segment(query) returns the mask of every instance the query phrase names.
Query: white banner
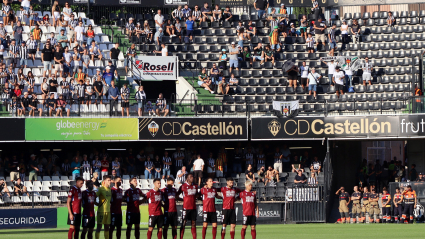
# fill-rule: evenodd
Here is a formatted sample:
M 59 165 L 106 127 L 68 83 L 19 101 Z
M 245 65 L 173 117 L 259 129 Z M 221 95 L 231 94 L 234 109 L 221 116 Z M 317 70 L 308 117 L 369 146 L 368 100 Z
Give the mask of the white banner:
M 138 77 L 142 80 L 177 80 L 178 74 L 178 58 L 173 56 L 139 56 L 135 62 L 137 68 L 133 70 L 134 75 Z
M 299 102 L 298 100 L 296 101 L 273 101 L 273 110 L 275 110 L 281 112 L 283 116 L 287 116 L 291 114 L 291 111 L 299 109 Z
M 285 196 L 287 201 L 319 201 L 319 188 L 317 187 L 311 187 L 309 188 L 288 188 L 286 192 L 286 196 Z

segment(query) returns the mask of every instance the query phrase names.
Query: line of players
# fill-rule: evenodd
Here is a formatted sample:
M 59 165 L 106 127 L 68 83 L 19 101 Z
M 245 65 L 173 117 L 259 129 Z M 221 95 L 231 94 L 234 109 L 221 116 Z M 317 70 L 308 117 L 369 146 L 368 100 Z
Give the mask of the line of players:
M 208 178 L 205 186 L 199 190 L 197 185 L 193 184 L 193 174 L 188 174 L 186 182 L 177 191 L 174 187 L 174 178 L 168 178 L 166 188 L 160 189 L 161 183 L 160 179 L 153 179 L 154 188 L 145 194 L 138 187 L 137 178 L 130 179 L 130 188 L 124 192 L 119 188 L 123 180 L 119 177 L 114 178 L 114 185 L 111 189 L 111 176 L 103 176 L 102 185 L 97 192 L 93 192 L 93 180 L 85 181 L 87 189 L 83 192 L 80 190 L 84 183 L 83 178 L 76 178 L 76 185 L 69 190 L 67 205 L 68 209 L 68 223 L 70 227 L 68 234 L 68 239 L 78 239 L 81 222 L 83 228 L 81 239 L 91 239 L 96 224 L 94 206 L 98 205 L 97 218 L 97 226 L 94 238 L 99 239 L 102 228 L 104 225 L 104 239 L 112 239 L 114 231 L 116 231 L 116 238 L 121 239 L 122 216 L 121 205 L 124 200 L 127 204 L 126 219 L 127 229 L 125 238 L 130 239 L 133 225 L 135 229 L 135 238 L 140 239 L 140 214 L 139 205 L 148 201 L 149 218 L 147 238 L 151 239 L 153 231 L 156 225 L 158 239 L 167 239 L 168 229 L 171 225 L 173 239 L 177 239 L 177 233 L 178 219 L 176 201 L 180 201 L 180 194 L 183 198 L 182 223 L 180 229 L 180 239 L 183 239 L 186 223 L 191 220 L 191 230 L 193 239 L 196 239 L 196 225 L 197 215 L 196 200 L 200 198 L 203 202 L 203 221 L 202 238 L 205 239 L 207 231 L 208 223 L 212 223 L 212 237 L 216 239 L 217 231 L 217 212 L 215 206 L 215 198 L 223 199 L 221 239 L 225 239 L 226 228 L 230 223 L 230 231 L 231 239 L 235 238 L 236 217 L 235 206 L 235 201 L 241 198 L 243 209 L 243 218 L 241 234 L 241 238 L 244 239 L 247 227 L 251 226 L 252 239 L 256 239 L 256 219 L 259 215 L 259 211 L 256 196 L 256 192 L 252 191 L 252 182 L 248 180 L 245 184 L 246 189 L 243 191 L 233 186 L 234 182 L 232 178 L 227 178 L 227 187 L 213 188 L 213 178 Z M 217 193 L 221 191 L 221 196 Z
M 356 223 L 356 219 L 359 218 L 358 223 L 363 223 L 366 219 L 366 213 L 369 213 L 369 219 L 370 223 L 379 223 L 380 221 L 379 215 L 380 211 L 379 200 L 381 200 L 382 213 L 383 217 L 382 222 L 391 223 L 391 202 L 394 206 L 393 214 L 395 223 L 400 223 L 400 221 L 406 223 L 413 222 L 414 216 L 413 212 L 417 202 L 416 192 L 408 185 L 406 189 L 401 192 L 398 186 L 393 197 L 393 199 L 384 186 L 381 199 L 376 192 L 374 187 L 371 187 L 371 192 L 369 192 L 368 186 L 363 188 L 363 193 L 359 191 L 358 185 L 354 187 L 354 191 L 350 196 L 342 186 L 336 193 L 339 197 L 339 210 L 341 217 L 341 223 L 350 223 L 350 218 L 348 205 L 352 202 L 351 218 L 353 223 Z

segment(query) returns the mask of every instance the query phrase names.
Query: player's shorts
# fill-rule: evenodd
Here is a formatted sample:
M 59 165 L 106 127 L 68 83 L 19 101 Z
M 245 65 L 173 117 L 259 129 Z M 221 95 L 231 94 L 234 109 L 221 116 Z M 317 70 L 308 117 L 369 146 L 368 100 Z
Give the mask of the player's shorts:
M 243 215 L 243 220 L 242 225 L 256 225 L 256 217 L 254 216 L 247 216 Z
M 121 227 L 122 225 L 122 214 L 118 214 L 112 213 L 111 216 L 111 226 Z
M 182 220 L 191 221 L 196 221 L 197 217 L 197 210 L 195 209 L 193 210 L 183 210 L 182 215 Z
M 68 225 L 72 225 L 77 228 L 80 228 L 81 222 L 81 214 L 74 214 L 74 220 L 72 221 L 70 220 L 69 215 L 68 213 L 68 219 L 67 223 Z
M 215 212 L 203 212 L 203 222 L 210 223 L 217 223 L 217 213 Z
M 95 217 L 91 217 L 89 216 L 83 215 L 82 222 L 82 226 L 83 228 L 87 228 L 91 229 L 95 227 Z
M 140 223 L 140 213 L 133 213 L 127 212 L 126 217 L 126 224 L 128 225 L 132 224 L 139 225 Z
M 234 209 L 228 210 L 230 209 L 226 209 L 222 211 L 222 224 L 226 224 L 227 225 L 232 224 L 236 224 L 236 214 Z
M 164 226 L 178 226 L 178 217 L 177 212 L 166 212 L 164 215 Z
M 97 224 L 104 224 L 108 225 L 111 224 L 111 213 L 107 212 L 98 212 L 97 215 Z
M 157 228 L 162 228 L 164 223 L 164 219 L 163 215 L 158 215 L 160 216 L 149 216 L 148 227 L 153 227 L 157 226 Z

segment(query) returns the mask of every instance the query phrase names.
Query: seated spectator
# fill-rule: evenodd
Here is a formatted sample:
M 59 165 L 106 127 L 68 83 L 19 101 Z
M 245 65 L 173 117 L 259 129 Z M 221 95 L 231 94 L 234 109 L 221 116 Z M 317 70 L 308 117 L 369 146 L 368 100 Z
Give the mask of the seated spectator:
M 161 113 L 164 114 L 164 118 L 169 112 L 168 105 L 166 103 L 166 99 L 164 98 L 162 92 L 161 94 L 160 92 L 159 97 L 156 102 L 156 114 L 157 116 L 161 116 Z
M 212 13 L 213 13 L 213 20 L 217 22 L 223 21 L 222 20 L 222 11 L 219 6 L 220 5 L 216 4 L 214 9 Z
M 262 43 L 258 43 L 258 45 L 254 48 L 254 52 L 253 61 L 254 62 L 258 60 L 262 61 L 261 62 L 261 65 L 264 64 L 264 51 L 262 45 Z
M 128 112 L 127 113 L 127 117 L 129 117 L 129 106 L 130 108 L 129 101 L 130 91 L 128 87 L 126 82 L 121 89 L 120 91 L 121 101 L 122 112 L 122 116 L 124 116 L 124 111 Z
M 268 44 L 265 48 L 264 53 L 264 61 L 266 62 L 271 61 L 274 66 L 275 57 L 274 59 L 274 53 L 272 49 L 271 49 L 269 45 Z
M 10 6 L 8 1 L 3 1 L 2 11 L 3 13 L 3 21 L 6 27 L 10 22 L 13 29 L 14 16 L 12 7 Z
M 262 182 L 265 183 L 266 172 L 265 167 L 266 166 L 262 166 L 257 173 L 258 175 L 258 182 Z
M 191 14 L 192 10 L 189 8 L 187 4 L 185 4 L 182 10 L 181 10 L 183 14 L 183 19 L 179 19 L 182 20 L 187 20 Z
M 198 21 L 202 22 L 202 18 L 203 16 L 201 12 L 199 7 L 197 5 L 194 8 L 193 12 L 192 10 L 192 20 L 194 21 Z
M 240 52 L 239 48 L 235 46 L 235 42 L 232 42 L 230 47 L 229 48 L 229 71 L 231 74 L 233 66 L 237 71 L 239 71 L 238 56 Z
M 307 41 L 307 31 L 308 21 L 306 15 L 302 15 L 302 18 L 300 20 L 300 29 L 301 37 L 305 38 Z
M 334 56 L 334 53 L 337 47 L 337 44 L 335 36 L 336 32 L 336 24 L 333 24 L 331 28 L 328 32 L 328 36 L 330 47 L 330 52 L 327 54 L 330 56 Z
M 154 166 L 154 178 L 161 178 L 162 167 L 162 163 L 159 159 L 159 156 L 157 155 L 156 154 L 155 159 L 153 162 Z
M 395 24 L 395 19 L 391 11 L 388 12 L 387 23 L 388 27 L 393 27 Z
M 311 33 L 308 33 L 308 37 L 306 38 L 307 48 L 307 52 L 310 53 L 314 53 L 314 50 L 315 42 L 314 38 L 313 38 Z
M 266 177 L 265 185 L 267 185 L 269 183 L 274 182 L 275 179 L 278 183 L 279 181 L 279 172 L 271 167 L 272 166 L 269 166 L 267 171 L 266 175 L 265 179 Z
M 340 69 L 338 66 L 335 68 L 335 72 L 333 76 L 333 82 L 335 85 L 335 89 L 337 97 L 338 98 L 342 95 L 344 94 L 344 89 L 343 91 L 344 86 L 344 82 L 345 76 L 344 72 L 340 70 Z
M 89 50 L 91 57 L 92 62 L 94 62 L 95 59 L 97 59 L 101 61 L 103 56 L 102 55 L 102 54 L 99 47 L 97 46 L 95 41 L 90 42 L 92 43 L 89 49 Z
M 181 170 L 178 171 L 176 175 L 176 183 L 179 184 L 184 184 L 186 182 L 186 178 L 188 173 L 185 166 L 184 165 L 181 169 Z
M 136 26 L 135 27 L 135 36 L 136 34 L 137 38 L 141 39 L 139 38 L 143 35 L 145 35 L 144 29 L 142 27 L 140 22 L 137 22 Z
M 246 62 L 250 62 L 252 65 L 252 59 L 251 52 L 247 49 L 250 49 L 246 46 L 243 48 L 241 60 Z
M 310 177 L 308 179 L 308 185 L 314 185 L 318 184 L 318 181 L 316 177 L 316 174 L 312 172 Z
M 294 37 L 298 37 L 299 35 L 299 34 L 296 28 L 295 29 L 295 25 L 294 23 L 290 23 L 289 36 Z
M 235 77 L 233 73 L 232 72 L 231 77 L 229 80 L 229 84 L 232 85 L 238 85 L 238 79 L 236 78 Z
M 175 27 L 169 18 L 165 23 L 165 29 L 167 34 L 171 37 L 175 37 L 177 35 L 173 34 L 175 33 Z
M 143 27 L 144 34 L 146 35 L 146 40 L 148 44 L 149 42 L 149 44 L 153 42 L 153 34 L 148 23 L 148 20 L 145 20 Z
M 225 21 L 227 21 L 231 22 L 233 17 L 232 13 L 229 6 L 226 6 L 226 7 L 223 13 L 223 17 Z
M 298 156 L 296 155 L 295 155 L 292 161 L 291 167 L 291 169 L 292 167 L 291 172 L 296 172 L 300 171 L 304 172 L 304 169 Z
M 351 31 L 353 43 L 356 44 L 360 42 L 361 37 L 360 32 L 361 32 L 361 28 L 358 23 L 357 19 L 355 19 L 354 18 L 353 23 L 351 27 Z
M 315 68 L 312 68 L 311 71 L 312 72 L 308 74 L 308 79 L 307 84 L 310 96 L 313 91 L 314 97 L 315 98 L 316 98 L 317 86 L 318 83 L 319 85 L 319 81 L 322 77 L 321 75 L 315 72 Z
M 145 168 L 144 175 L 145 175 L 145 179 L 152 179 L 152 174 L 154 169 L 154 165 L 150 158 L 150 156 L 147 156 L 146 160 L 144 164 Z
M 253 170 L 253 168 L 251 164 L 250 163 L 247 167 L 247 171 L 246 169 L 245 174 L 247 180 L 251 180 L 253 183 L 255 180 L 255 176 Z
M 180 43 L 182 43 L 182 29 L 181 24 L 179 19 L 176 19 L 176 23 L 174 25 L 174 30 L 175 28 L 174 35 L 177 36 L 179 39 Z
M 27 188 L 21 180 L 19 177 L 14 183 L 14 190 L 15 196 L 21 196 L 25 194 L 27 194 L 28 197 L 29 195 L 28 191 L 27 193 Z
M 31 97 L 30 99 L 27 91 L 26 93 L 25 91 L 24 96 L 21 100 L 22 111 L 22 115 L 25 116 L 25 112 L 30 112 L 31 108 L 29 106 L 31 101 Z M 31 116 L 31 114 L 28 115 Z
M 3 180 L 5 179 L 0 179 L 0 195 L 2 198 L 5 192 L 7 194 L 10 199 L 11 196 L 10 191 L 8 189 L 5 181 Z
M 48 109 L 49 113 L 49 116 L 52 116 L 52 112 L 55 111 L 56 111 L 56 106 L 57 106 L 56 104 L 55 95 L 56 94 L 52 93 L 50 94 L 50 98 L 46 100 L 46 105 Z
M 270 16 L 268 20 L 269 22 L 270 29 L 272 32 L 275 28 L 276 27 L 280 28 L 279 27 L 279 20 L 276 20 L 278 19 L 274 16 Z
M 63 111 L 67 111 L 66 112 L 68 118 L 70 115 L 70 107 L 65 100 L 62 95 L 59 95 L 59 99 L 57 101 L 57 110 L 56 117 L 60 116 L 63 117 Z
M 205 2 L 203 8 L 201 8 L 202 18 L 200 22 L 200 23 L 202 22 L 206 22 L 208 20 L 213 21 L 213 17 L 211 15 L 212 13 L 211 8 L 207 5 L 209 4 Z
M 306 177 L 300 169 L 297 173 L 296 177 L 295 175 L 294 183 L 297 184 L 305 184 L 307 182 L 307 178 Z
M 230 87 L 228 82 L 226 80 L 224 76 L 223 77 L 222 75 L 221 80 L 218 85 L 218 94 L 227 95 L 229 91 Z
M 219 68 L 223 70 L 227 70 L 227 66 L 228 54 L 226 53 L 226 49 L 222 49 L 222 51 L 219 57 L 220 62 L 219 63 Z
M 202 87 L 206 90 L 208 90 L 212 95 L 214 92 L 210 87 L 212 82 L 211 81 L 208 77 L 206 73 L 206 69 L 204 68 L 203 68 L 200 75 L 198 75 L 198 86 Z
M 252 36 L 256 36 L 257 34 L 257 29 L 254 24 L 253 24 L 251 20 L 250 20 L 247 25 L 246 30 L 246 36 L 250 41 L 252 38 Z
M 280 52 L 281 46 L 280 40 L 279 37 L 278 28 L 279 27 L 275 26 L 273 31 L 269 34 L 269 39 L 271 47 L 271 49 L 277 52 Z
M 39 111 L 39 115 L 41 118 L 43 111 L 42 104 L 40 104 L 41 106 L 41 108 L 39 108 L 39 101 L 38 101 L 36 93 L 32 93 L 31 101 L 29 106 L 30 108 L 29 115 L 34 117 L 36 109 L 37 110 Z
M 310 172 L 316 173 L 320 173 L 321 171 L 321 162 L 319 161 L 317 156 L 315 156 L 314 159 L 315 160 L 311 163 L 310 168 Z
M 172 15 L 172 17 L 175 23 L 176 20 L 183 20 L 183 16 L 184 14 L 182 8 L 182 7 L 180 4 L 177 9 L 173 10 Z M 184 11 L 187 13 L 187 10 Z
M 348 21 L 344 20 L 343 19 L 342 24 L 340 28 L 341 34 L 341 40 L 343 44 L 346 44 L 350 42 L 348 35 L 348 27 L 347 22 Z

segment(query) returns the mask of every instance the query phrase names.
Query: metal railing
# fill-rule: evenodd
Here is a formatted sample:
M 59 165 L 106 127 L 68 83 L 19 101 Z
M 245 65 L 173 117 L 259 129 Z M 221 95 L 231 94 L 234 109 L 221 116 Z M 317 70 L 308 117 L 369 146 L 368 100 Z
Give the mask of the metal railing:
M 326 194 L 324 185 L 312 186 L 302 186 L 299 185 L 286 188 L 291 196 L 291 202 L 289 206 L 291 213 L 292 221 L 297 222 L 326 222 L 326 205 L 325 196 Z

